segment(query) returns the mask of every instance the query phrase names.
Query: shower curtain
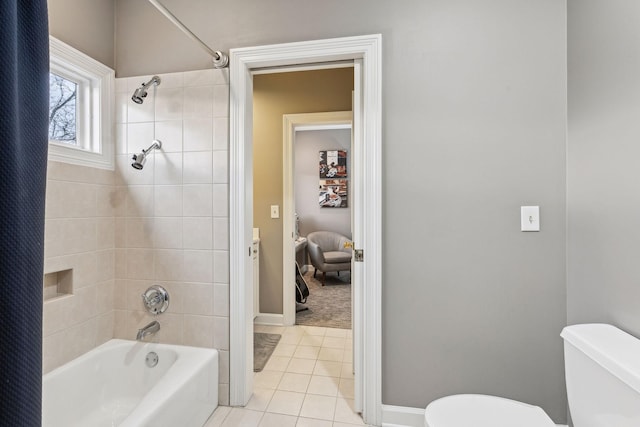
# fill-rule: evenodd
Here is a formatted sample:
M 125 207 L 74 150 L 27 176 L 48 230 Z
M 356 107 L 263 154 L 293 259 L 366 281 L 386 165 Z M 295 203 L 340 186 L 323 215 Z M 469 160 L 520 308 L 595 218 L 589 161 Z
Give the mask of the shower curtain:
M 0 426 L 31 427 L 41 426 L 42 350 L 42 289 L 45 193 L 48 137 L 48 76 L 49 62 L 47 0 L 0 0 L 0 92 Z

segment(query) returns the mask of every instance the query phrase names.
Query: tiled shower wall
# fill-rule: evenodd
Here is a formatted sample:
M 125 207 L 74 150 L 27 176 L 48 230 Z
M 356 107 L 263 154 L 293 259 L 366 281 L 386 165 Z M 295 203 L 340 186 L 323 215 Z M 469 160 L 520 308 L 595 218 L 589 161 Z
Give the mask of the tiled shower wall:
M 43 373 L 47 372 L 79 356 L 113 337 L 114 314 L 113 310 L 115 274 L 115 223 L 113 203 L 115 174 L 110 171 L 50 161 L 48 165 L 45 217 L 45 251 L 44 270 L 45 274 L 71 270 L 67 278 L 71 287 L 65 290 L 68 294 L 55 297 L 49 294 L 51 289 L 44 290 L 46 298 L 43 307 Z
M 229 404 L 229 280 L 227 167 L 228 161 L 228 103 L 229 91 L 227 70 L 204 70 L 160 75 L 161 84 L 150 89 L 143 105 L 134 104 L 130 98 L 133 90 L 152 76 L 145 76 L 116 80 L 115 267 L 115 318 L 114 337 L 134 339 L 138 329 L 153 320 L 159 320 L 161 329 L 156 338 L 159 342 L 220 349 L 220 404 Z M 169 290 L 171 300 L 168 310 L 159 316 L 151 316 L 143 308 L 141 293 L 152 284 L 160 284 Z M 151 154 L 142 171 L 131 168 L 131 155 L 149 147 L 154 139 L 162 141 L 162 149 Z
M 229 90 L 227 70 L 206 70 L 161 75 L 161 84 L 151 90 L 142 105 L 134 104 L 130 98 L 134 89 L 151 76 L 116 79 L 116 172 L 53 162 L 49 162 L 46 212 L 45 272 L 73 269 L 73 295 L 51 299 L 44 303 L 44 373 L 61 365 L 111 338 L 135 339 L 136 330 L 155 319 L 161 324 L 161 331 L 152 339 L 159 342 L 220 349 L 220 404 L 229 404 L 229 278 L 228 207 L 228 104 Z M 160 284 L 169 290 L 170 305 L 166 313 L 153 317 L 144 312 L 141 294 L 151 284 Z M 162 142 L 162 149 L 149 156 L 143 170 L 135 170 L 130 165 L 131 154 L 148 148 L 155 138 Z

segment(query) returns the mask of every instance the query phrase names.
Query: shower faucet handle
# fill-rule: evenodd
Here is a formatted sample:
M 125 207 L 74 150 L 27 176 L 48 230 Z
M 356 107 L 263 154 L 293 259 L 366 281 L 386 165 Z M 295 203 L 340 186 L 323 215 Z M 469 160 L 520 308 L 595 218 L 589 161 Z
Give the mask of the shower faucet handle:
M 152 285 L 141 295 L 143 300 L 144 305 L 146 309 L 150 314 L 157 315 L 162 313 L 168 309 L 169 303 L 169 295 L 166 289 L 159 285 Z

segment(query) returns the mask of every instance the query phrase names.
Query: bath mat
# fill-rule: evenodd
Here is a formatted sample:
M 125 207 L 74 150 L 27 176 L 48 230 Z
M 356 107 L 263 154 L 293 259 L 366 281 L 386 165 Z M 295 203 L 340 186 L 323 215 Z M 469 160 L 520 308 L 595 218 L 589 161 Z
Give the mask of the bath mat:
M 268 361 L 280 339 L 282 335 L 276 334 L 260 333 L 256 332 L 254 335 L 254 372 L 261 372 Z

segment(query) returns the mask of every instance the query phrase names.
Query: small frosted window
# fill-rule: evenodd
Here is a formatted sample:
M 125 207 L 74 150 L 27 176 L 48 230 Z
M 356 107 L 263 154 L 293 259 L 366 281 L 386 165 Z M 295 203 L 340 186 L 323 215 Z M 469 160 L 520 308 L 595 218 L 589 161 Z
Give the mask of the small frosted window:
M 50 73 L 49 112 L 49 140 L 59 142 L 77 145 L 77 102 L 78 84 L 54 73 Z

